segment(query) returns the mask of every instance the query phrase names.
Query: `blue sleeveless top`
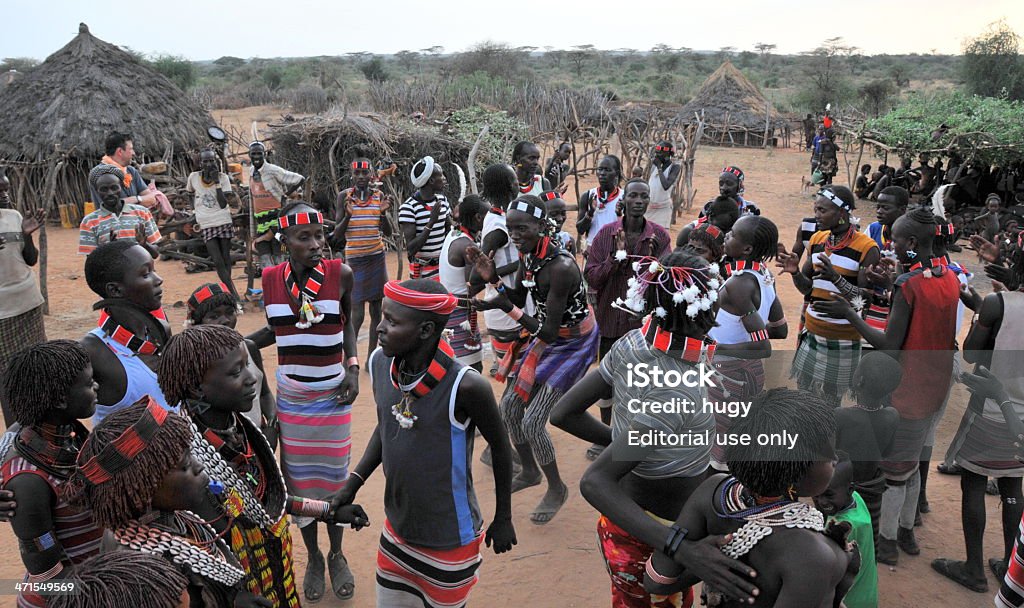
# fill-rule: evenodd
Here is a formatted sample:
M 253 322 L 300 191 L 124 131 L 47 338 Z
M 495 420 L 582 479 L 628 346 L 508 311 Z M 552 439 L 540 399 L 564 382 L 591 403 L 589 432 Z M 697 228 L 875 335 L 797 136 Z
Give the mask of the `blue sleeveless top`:
M 412 428 L 401 429 L 392 411 L 392 406 L 400 402 L 404 395 L 391 383 L 390 368 L 392 360 L 378 348 L 370 357 L 369 365 L 378 419 L 378 429 L 382 446 L 382 465 L 386 480 L 384 500 L 385 514 L 395 532 L 408 544 L 437 549 L 453 549 L 473 542 L 482 528 L 483 522 L 473 487 L 472 463 L 475 426 L 471 418 L 460 424 L 455 415 L 456 393 L 464 374 L 477 372 L 453 360 L 441 383 L 425 396 L 415 401 L 410 407 L 417 418 Z
M 94 426 L 98 424 L 108 415 L 133 404 L 144 396 L 149 395 L 162 407 L 167 410 L 175 413 L 179 412 L 179 407 L 169 407 L 158 383 L 156 373 L 150 368 L 134 353 L 126 347 L 108 337 L 102 329 L 98 327 L 88 332 L 101 340 L 114 353 L 124 369 L 126 377 L 126 388 L 124 397 L 115 404 L 110 405 L 97 403 L 95 413 L 92 419 Z

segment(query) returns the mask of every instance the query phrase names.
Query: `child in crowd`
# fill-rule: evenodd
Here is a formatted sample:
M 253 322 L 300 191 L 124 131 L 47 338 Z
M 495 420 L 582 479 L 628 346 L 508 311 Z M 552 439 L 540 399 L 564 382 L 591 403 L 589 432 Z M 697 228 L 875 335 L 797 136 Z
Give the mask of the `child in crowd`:
M 567 218 L 567 209 L 565 201 L 562 199 L 558 192 L 552 191 L 546 191 L 541 194 L 541 198 L 545 203 L 545 207 L 547 211 L 549 220 L 553 223 L 555 236 L 565 250 L 574 256 L 576 252 L 575 239 L 566 231 L 562 229 Z
M 705 259 L 709 263 L 717 263 L 721 262 L 724 250 L 725 233 L 712 223 L 704 223 L 690 231 L 685 249 L 694 254 Z
M 861 566 L 849 590 L 842 599 L 846 608 L 878 608 L 878 581 L 874 553 L 872 519 L 862 498 L 853 488 L 852 479 L 854 468 L 848 454 L 840 451 L 831 482 L 824 492 L 814 497 L 814 505 L 828 518 L 827 522 L 847 522 L 850 526 L 850 539 L 855 542 L 860 552 Z

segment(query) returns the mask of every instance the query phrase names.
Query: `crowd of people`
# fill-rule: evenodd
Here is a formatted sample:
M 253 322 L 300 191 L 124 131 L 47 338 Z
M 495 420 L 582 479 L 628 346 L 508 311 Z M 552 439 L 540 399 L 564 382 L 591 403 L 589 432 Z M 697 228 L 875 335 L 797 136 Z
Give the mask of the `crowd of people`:
M 27 572 L 17 606 L 119 606 L 146 593 L 147 606 L 300 606 L 332 594 L 350 600 L 358 587 L 343 550 L 344 526 L 357 530 L 371 523 L 357 500 L 384 502 L 374 588 L 378 607 L 464 606 L 480 576 L 481 544 L 503 554 L 517 545 L 512 494 L 543 483 L 545 491 L 528 516 L 531 525 L 549 525 L 576 486 L 599 514 L 596 528 L 615 607 L 754 606 L 879 606 L 877 564 L 898 565 L 902 555 L 920 554 L 914 528 L 928 524 L 927 484 L 936 432 L 958 380 L 972 392 L 969 405 L 939 470 L 960 476 L 966 559 L 934 559 L 936 573 L 981 594 L 990 592 L 986 566 L 1000 583 L 995 606 L 1024 606 L 1020 443 L 1024 442 L 1024 360 L 1015 346 L 1024 336 L 1024 254 L 1020 234 L 997 219 L 1008 210 L 999 199 L 989 212 L 995 230 L 969 237 L 995 289 L 983 298 L 970 284 L 971 273 L 949 257 L 959 235 L 941 195 L 942 175 L 863 167 L 853 190 L 836 184 L 834 126 L 828 114 L 819 139 L 807 141 L 820 186 L 789 250 L 766 209 L 746 198 L 745 173 L 734 165 L 720 171 L 718 195 L 672 240 L 673 194 L 681 173 L 670 141 L 655 144 L 649 175 L 625 180 L 621 160 L 608 154 L 596 165 L 597 184 L 574 204 L 564 199 L 571 147 L 563 143 L 545 165 L 536 143 L 518 142 L 509 160 L 482 171 L 482 192 L 449 202 L 443 165 L 428 155 L 411 165 L 412 195 L 399 205 L 381 190 L 372 158 L 349 160 L 350 185 L 326 211 L 295 197 L 306 178 L 269 162 L 264 142 L 251 143 L 247 183 L 267 326 L 245 337 L 234 329 L 244 304 L 230 276 L 239 196 L 212 151 L 203 151 L 187 183 L 196 221 L 220 281 L 198 285 L 188 299 L 186 329 L 174 333 L 164 313 L 158 247 L 163 238 L 150 210 L 156 198 L 134 166 L 131 136 L 115 132 L 88 180 L 97 208 L 81 221 L 79 246 L 98 321 L 79 341 L 46 339 L 40 293 L 31 270 L 39 255 L 32 238 L 44 217 L 13 210 L 6 177 L 0 181 L 0 399 L 7 431 L 0 442 L 0 518 L 10 522 Z M 579 481 L 563 477 L 549 424 L 578 437 L 591 463 Z M 1001 497 L 1003 544 L 988 561 L 983 547 L 988 479 Z M 494 513 L 481 510 L 472 474 L 477 436 L 487 444 L 480 458 L 493 472 Z M 409 262 L 409 280 L 390 280 L 385 256 L 395 216 Z M 794 332 L 791 387 L 772 386 L 765 367 Z M 711 380 L 683 385 L 636 381 L 633 372 L 644 367 Z M 804 303 L 792 333 L 776 281 L 791 281 Z M 309 560 L 304 573 L 295 569 L 290 522 L 298 526 Z M 352 406 L 360 392 L 372 394 L 376 417 L 352 421 Z M 865 199 L 875 200 L 877 221 L 862 227 L 853 211 Z M 385 478 L 382 498 L 361 490 L 379 468 Z M 366 446 L 352 446 L 352 424 L 373 426 Z M 271 382 L 260 351 L 276 347 L 276 378 Z M 966 308 L 974 312 L 964 344 L 957 344 Z M 743 437 L 795 437 L 792 443 L 741 441 Z M 75 594 L 50 595 L 60 582 L 74 582 Z M 365 359 L 358 340 L 370 307 Z M 699 406 L 636 408 L 635 403 L 681 403 Z M 329 550 L 320 551 L 319 525 L 326 527 Z M 573 208 L 577 238 L 563 228 Z

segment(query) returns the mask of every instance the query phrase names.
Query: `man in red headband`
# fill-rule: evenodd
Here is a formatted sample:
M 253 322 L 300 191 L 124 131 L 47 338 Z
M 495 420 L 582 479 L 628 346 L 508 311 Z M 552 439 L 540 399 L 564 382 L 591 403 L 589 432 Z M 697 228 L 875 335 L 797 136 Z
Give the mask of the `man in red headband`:
M 384 502 L 386 520 L 381 537 L 377 563 L 377 606 L 407 606 L 418 600 L 423 605 L 463 606 L 478 578 L 481 540 L 501 554 L 517 542 L 511 518 L 512 453 L 490 385 L 480 374 L 456 361 L 451 346 L 442 339 L 442 332 L 458 300 L 439 283 L 426 278 L 401 282 L 391 281 L 384 286 L 383 320 L 377 328 L 380 347 L 369 359 L 378 422 L 363 455 L 343 490 L 332 500 L 334 507 L 350 504 L 368 477 L 382 464 L 386 479 Z M 477 428 L 491 447 L 496 498 L 495 517 L 484 535 L 483 522 L 471 477 L 474 434 Z M 435 568 L 433 563 L 444 563 L 446 568 Z

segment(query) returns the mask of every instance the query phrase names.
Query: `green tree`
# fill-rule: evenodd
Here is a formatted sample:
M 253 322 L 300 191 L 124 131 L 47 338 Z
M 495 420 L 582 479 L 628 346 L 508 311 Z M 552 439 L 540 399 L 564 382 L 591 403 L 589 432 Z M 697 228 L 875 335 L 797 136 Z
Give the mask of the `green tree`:
M 905 87 L 910 85 L 910 75 L 911 69 L 908 64 L 901 62 L 891 66 L 889 70 L 889 75 L 894 79 L 896 87 Z
M 968 90 L 975 94 L 992 97 L 1005 95 L 1012 99 L 1024 99 L 1024 64 L 1019 53 L 1020 37 L 1005 22 L 1001 21 L 990 25 L 987 31 L 965 43 L 962 65 L 962 74 Z
M 280 65 L 273 64 L 265 67 L 261 73 L 261 79 L 266 86 L 272 91 L 276 91 L 280 88 L 283 77 L 283 70 Z
M 473 45 L 468 51 L 455 55 L 454 68 L 457 73 L 466 75 L 478 72 L 485 72 L 498 79 L 513 80 L 519 78 L 525 70 L 525 64 L 529 54 L 523 49 L 514 49 L 505 44 L 485 41 Z
M 182 90 L 186 90 L 195 84 L 197 73 L 195 65 L 184 57 L 171 55 L 159 55 L 147 62 L 153 69 L 167 77 L 171 80 Z
M 896 92 L 896 88 L 891 80 L 885 79 L 877 79 L 864 84 L 859 91 L 867 112 L 877 118 L 883 111 L 887 111 Z
M 822 44 L 813 50 L 802 54 L 809 58 L 808 70 L 809 86 L 802 90 L 798 96 L 798 101 L 805 109 L 821 110 L 829 103 L 838 104 L 847 100 L 851 93 L 852 86 L 842 70 L 848 57 L 855 48 L 844 44 L 841 37 L 826 39 Z
M 591 58 L 596 53 L 592 44 L 574 46 L 572 50 L 568 52 L 567 57 L 574 67 L 577 78 L 582 77 L 582 73 L 583 67 L 587 60 Z
M 367 80 L 371 82 L 384 82 L 391 78 L 385 68 L 383 60 L 379 57 L 374 57 L 361 65 L 359 69 Z

